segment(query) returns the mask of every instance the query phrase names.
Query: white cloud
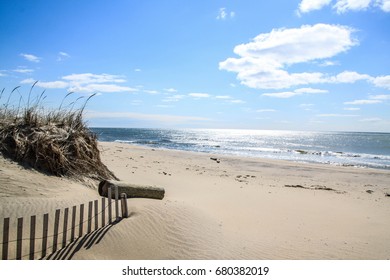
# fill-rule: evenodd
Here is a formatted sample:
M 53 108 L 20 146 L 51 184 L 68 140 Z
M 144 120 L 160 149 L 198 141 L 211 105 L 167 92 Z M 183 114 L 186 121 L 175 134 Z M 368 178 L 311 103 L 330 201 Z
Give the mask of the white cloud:
M 20 82 L 22 84 L 32 84 L 37 81 L 31 78 L 27 78 L 29 79 L 25 79 Z
M 35 80 L 31 78 L 27 79 L 25 79 L 20 82 L 22 84 L 33 84 L 37 81 L 36 86 L 44 88 L 53 89 L 59 89 L 66 88 L 70 85 L 67 82 L 61 81 L 43 82 Z
M 356 72 L 350 71 L 345 71 L 341 73 L 334 77 L 335 82 L 342 83 L 355 83 L 356 81 L 363 80 L 372 80 L 372 77 L 366 74 L 360 74 Z
M 94 92 L 134 92 L 139 90 L 131 87 L 117 85 L 117 83 L 122 83 L 126 81 L 122 77 L 114 75 L 106 74 L 100 74 L 84 73 L 82 74 L 74 74 L 63 76 L 61 80 L 54 81 L 44 82 L 39 81 L 36 85 L 43 88 L 68 88 L 69 91 L 80 92 L 85 92 L 89 93 Z M 34 83 L 37 80 L 31 79 L 26 79 L 21 81 L 22 84 Z
M 70 91 L 81 92 L 96 92 L 94 91 L 103 92 L 134 92 L 139 90 L 137 89 L 125 86 L 120 86 L 116 83 L 123 83 L 127 81 L 121 76 L 114 75 L 108 74 L 101 74 L 83 73 L 81 74 L 73 74 L 61 77 L 62 79 L 68 82 L 70 87 Z
M 237 99 L 233 100 L 229 100 L 230 103 L 238 104 L 242 104 L 247 103 L 245 101 Z
M 322 73 L 316 72 L 288 73 L 285 68 L 297 63 L 305 63 L 318 60 L 327 59 L 348 50 L 358 42 L 352 38 L 353 29 L 346 26 L 323 24 L 318 24 L 314 25 L 304 25 L 299 28 L 285 29 L 275 29 L 268 33 L 260 34 L 249 43 L 239 45 L 234 48 L 234 52 L 241 57 L 237 58 L 229 58 L 219 63 L 219 69 L 237 73 L 237 78 L 245 85 L 252 88 L 263 89 L 279 89 L 308 84 L 329 82 L 329 79 Z
M 333 6 L 337 13 L 341 14 L 350 11 L 359 11 L 366 10 L 371 7 L 379 7 L 382 11 L 386 12 L 390 12 L 390 0 L 336 0 Z M 302 13 L 307 13 L 312 11 L 321 9 L 326 6 L 330 4 L 333 0 L 302 0 L 298 8 L 298 16 Z
M 260 109 L 258 110 L 255 111 L 261 113 L 268 112 L 275 112 L 278 110 L 272 109 Z
M 33 71 L 35 70 L 26 68 L 20 67 L 18 68 L 13 70 L 14 72 L 26 74 L 26 73 L 30 73 L 35 72 Z
M 215 97 L 217 99 L 232 99 L 232 97 L 227 95 L 220 95 Z
M 293 92 L 289 91 L 291 92 L 285 92 L 269 93 L 265 93 L 261 95 L 271 97 L 278 98 L 289 98 L 294 96 L 301 95 L 301 93 Z
M 349 111 L 359 111 L 360 109 L 361 108 L 351 107 L 346 107 L 348 108 L 344 108 L 344 110 Z
M 142 70 L 138 68 L 134 69 L 135 72 L 141 72 Z
M 54 89 L 61 89 L 66 88 L 68 87 L 68 83 L 63 81 L 54 81 L 50 82 L 38 82 L 36 85 L 43 88 Z
M 115 75 L 107 74 L 97 74 L 87 73 L 84 73 L 80 74 L 73 74 L 65 76 L 62 77 L 62 79 L 69 81 L 73 83 L 83 84 L 92 83 L 104 83 L 108 82 L 115 83 L 122 83 L 127 81 L 123 78 L 123 77 Z
M 175 93 L 178 91 L 176 89 L 172 88 L 167 88 L 163 90 L 170 93 Z
M 226 8 L 220 8 L 218 12 L 218 14 L 216 18 L 218 20 L 225 20 L 229 18 L 234 18 L 235 16 L 235 12 L 233 11 L 228 12 Z
M 379 5 L 380 8 L 385 12 L 390 12 L 390 0 L 377 0 L 377 3 L 375 4 Z
M 66 57 L 70 57 L 70 55 L 68 53 L 60 51 L 59 54 L 60 55 Z
M 162 101 L 165 102 L 177 102 L 186 97 L 184 96 L 186 95 L 172 95 L 174 96 L 169 96 L 163 99 Z
M 304 13 L 310 12 L 310 11 L 322 9 L 325 6 L 329 5 L 332 0 L 302 0 L 300 4 L 299 5 L 299 12 Z
M 41 58 L 38 57 L 34 55 L 30 54 L 21 53 L 20 56 L 21 56 L 27 60 L 31 62 L 36 62 L 36 63 L 40 62 Z
M 313 104 L 309 104 L 306 103 L 298 105 L 303 108 L 309 108 L 315 105 Z
M 116 85 L 116 84 L 97 84 L 91 83 L 93 84 L 81 85 L 77 85 L 71 86 L 69 90 L 71 91 L 78 92 L 132 92 L 137 91 L 136 89 L 129 87 Z
M 328 90 L 317 89 L 311 88 L 299 88 L 301 89 L 297 89 L 293 92 L 300 93 L 316 94 L 323 93 L 328 93 Z
M 344 114 L 319 114 L 316 116 L 321 117 L 357 117 L 360 115 Z
M 204 93 L 190 93 L 188 94 L 190 97 L 199 98 L 207 98 L 211 97 L 210 94 Z
M 319 66 L 324 67 L 339 65 L 340 63 L 337 61 L 326 60 L 322 62 L 319 65 Z
M 336 9 L 337 13 L 344 13 L 350 10 L 356 11 L 363 10 L 367 9 L 369 6 L 371 2 L 371 0 L 338 0 L 336 4 L 332 7 Z
M 304 94 L 313 94 L 326 93 L 329 91 L 325 90 L 310 88 L 300 88 L 293 91 L 280 92 L 272 93 L 265 93 L 261 95 L 271 97 L 278 98 L 288 98 Z
M 150 94 L 158 94 L 159 92 L 155 90 L 143 90 L 143 92 Z
M 127 112 L 104 112 L 86 111 L 86 117 L 90 119 L 104 118 L 105 119 L 119 118 L 128 119 L 134 119 L 148 121 L 155 121 L 167 123 L 186 123 L 196 121 L 207 121 L 211 119 L 201 117 L 189 116 L 166 115 L 154 114 L 146 114 Z
M 243 57 L 250 57 L 263 59 L 267 59 L 266 62 L 271 61 L 273 65 L 282 65 L 306 62 L 313 60 L 328 58 L 345 51 L 349 49 L 357 43 L 351 37 L 352 29 L 345 26 L 322 24 L 304 25 L 299 28 L 285 29 L 274 29 L 269 33 L 261 34 L 254 38 L 253 41 L 247 44 L 242 44 L 235 47 L 234 52 Z
M 389 89 L 390 89 L 390 75 L 386 75 L 388 76 L 381 76 L 374 78 L 373 82 L 375 86 L 384 88 Z
M 386 95 L 382 94 L 383 95 L 378 95 L 370 96 L 370 99 L 379 100 L 390 100 L 390 95 Z
M 375 104 L 382 103 L 382 101 L 381 100 L 377 100 L 370 99 L 366 100 L 356 100 L 348 102 L 344 102 L 344 104 L 349 105 L 360 105 Z
M 58 54 L 57 61 L 62 61 L 71 57 L 70 56 L 68 53 L 60 51 Z
M 345 26 L 322 24 L 304 25 L 299 28 L 285 29 L 275 29 L 268 33 L 258 35 L 253 41 L 247 44 L 242 44 L 235 47 L 234 52 L 243 57 L 250 57 L 270 60 L 274 65 L 281 65 L 306 62 L 313 60 L 328 58 L 340 53 L 346 51 L 357 43 L 351 37 L 352 29 Z

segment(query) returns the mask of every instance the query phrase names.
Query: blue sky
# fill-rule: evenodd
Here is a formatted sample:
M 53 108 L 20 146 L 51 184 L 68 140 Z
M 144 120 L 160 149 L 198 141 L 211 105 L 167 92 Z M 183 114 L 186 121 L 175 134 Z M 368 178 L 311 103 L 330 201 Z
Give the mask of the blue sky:
M 46 98 L 44 104 L 49 107 L 57 107 L 68 92 L 75 92 L 64 101 L 68 104 L 78 98 L 97 93 L 90 101 L 86 110 L 86 118 L 90 126 L 111 127 L 199 128 L 282 129 L 291 130 L 374 131 L 390 132 L 390 0 L 275 0 L 271 1 L 243 0 L 238 1 L 122 0 L 110 1 L 96 0 L 40 1 L 2 0 L 0 6 L 1 45 L 0 52 L 0 87 L 4 89 L 7 97 L 13 88 L 20 85 L 19 93 L 26 96 L 35 80 L 34 94 L 38 95 L 45 89 Z M 11 99 L 16 105 L 19 99 L 16 93 Z

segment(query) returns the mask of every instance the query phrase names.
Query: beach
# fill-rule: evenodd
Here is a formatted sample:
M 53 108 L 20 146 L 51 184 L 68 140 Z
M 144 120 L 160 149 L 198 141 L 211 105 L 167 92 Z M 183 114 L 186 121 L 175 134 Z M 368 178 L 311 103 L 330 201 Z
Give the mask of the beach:
M 129 217 L 110 227 L 98 244 L 81 248 L 73 255 L 72 259 L 244 259 L 326 259 L 390 259 L 390 170 L 326 165 L 208 153 L 169 150 L 112 142 L 99 142 L 102 161 L 120 180 L 134 184 L 156 186 L 165 188 L 164 200 L 137 198 L 128 199 Z M 0 220 L 6 217 L 19 217 L 44 213 L 99 198 L 96 182 L 82 183 L 42 174 L 32 169 L 27 169 L 1 157 L 0 166 Z

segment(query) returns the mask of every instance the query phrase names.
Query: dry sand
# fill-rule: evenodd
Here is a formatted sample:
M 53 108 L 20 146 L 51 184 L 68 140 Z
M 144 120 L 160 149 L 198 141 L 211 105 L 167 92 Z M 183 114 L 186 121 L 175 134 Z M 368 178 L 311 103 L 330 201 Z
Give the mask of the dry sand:
M 103 162 L 122 180 L 131 183 L 164 187 L 166 191 L 164 200 L 134 198 L 128 200 L 130 216 L 109 228 L 99 241 L 80 248 L 72 255 L 72 259 L 390 259 L 390 197 L 385 195 L 390 192 L 390 171 L 336 166 L 301 164 L 292 162 L 154 149 L 123 144 L 100 142 Z M 33 170 L 29 170 L 0 157 L 0 222 L 5 217 L 27 217 L 32 214 L 40 214 L 90 201 L 99 198 L 95 186 L 87 186 L 67 180 L 41 174 Z

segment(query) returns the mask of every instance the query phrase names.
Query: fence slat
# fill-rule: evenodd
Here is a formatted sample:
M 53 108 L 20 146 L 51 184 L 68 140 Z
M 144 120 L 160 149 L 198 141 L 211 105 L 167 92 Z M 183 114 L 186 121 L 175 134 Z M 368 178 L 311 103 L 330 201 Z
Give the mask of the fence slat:
M 19 218 L 18 217 L 17 224 L 17 243 L 16 254 L 16 258 L 17 260 L 21 260 L 22 258 L 22 249 L 23 231 L 23 217 Z
M 121 196 L 121 202 L 122 214 L 122 218 L 127 218 L 128 216 L 127 198 L 127 194 L 126 193 L 122 193 Z
M 65 208 L 64 212 L 64 216 L 63 231 L 62 247 L 63 249 L 66 245 L 67 241 L 67 232 L 68 220 L 68 216 L 69 208 Z
M 98 228 L 98 200 L 95 200 L 94 203 L 94 214 L 95 226 L 95 230 L 99 229 Z
M 116 221 L 119 221 L 119 199 L 118 186 L 115 186 L 115 207 L 116 217 Z
M 101 201 L 102 203 L 102 222 L 101 226 L 104 227 L 105 225 L 105 197 L 102 197 Z
M 44 214 L 43 219 L 43 223 L 42 240 L 42 252 L 41 256 L 42 258 L 46 256 L 47 249 L 47 245 L 48 229 L 49 214 Z
M 109 187 L 108 190 L 108 221 L 110 225 L 112 222 L 112 187 Z
M 34 214 L 30 219 L 30 243 L 29 258 L 30 260 L 34 260 L 35 250 L 35 237 L 36 221 L 36 217 Z
M 57 250 L 58 237 L 59 225 L 60 213 L 60 209 L 57 209 L 55 213 L 55 220 L 54 225 L 53 240 L 52 253 L 56 252 Z
M 75 238 L 75 227 L 76 215 L 76 211 L 77 207 L 75 206 L 73 206 L 72 209 L 72 214 L 71 231 L 71 235 L 70 242 L 73 242 Z
M 80 238 L 83 234 L 83 226 L 84 210 L 84 204 L 81 204 L 80 207 L 80 212 L 79 227 L 79 236 Z
M 3 240 L 2 251 L 2 260 L 7 260 L 8 258 L 8 254 L 9 236 L 9 224 L 10 218 L 4 218 L 3 225 Z
M 88 224 L 87 233 L 90 233 L 91 231 L 92 214 L 92 212 L 93 202 L 91 201 L 90 200 L 88 207 Z

